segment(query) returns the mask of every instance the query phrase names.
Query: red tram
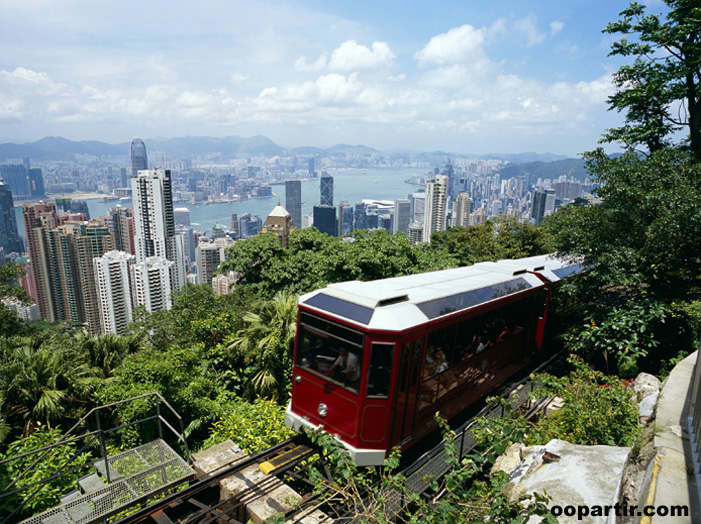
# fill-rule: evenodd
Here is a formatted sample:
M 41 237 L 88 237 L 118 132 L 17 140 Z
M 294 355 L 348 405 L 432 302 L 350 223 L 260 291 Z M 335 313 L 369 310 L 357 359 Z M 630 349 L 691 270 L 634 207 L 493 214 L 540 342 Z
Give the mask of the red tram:
M 541 350 L 551 290 L 562 278 L 582 270 L 579 265 L 560 261 L 548 255 L 514 260 L 480 263 L 473 266 L 367 282 L 354 281 L 335 284 L 300 297 L 293 373 L 292 398 L 286 412 L 286 424 L 295 430 L 301 427 L 320 428 L 339 437 L 358 465 L 380 465 L 393 446 L 406 449 L 435 429 L 434 412 L 439 411 L 444 418 L 451 418 L 527 365 Z

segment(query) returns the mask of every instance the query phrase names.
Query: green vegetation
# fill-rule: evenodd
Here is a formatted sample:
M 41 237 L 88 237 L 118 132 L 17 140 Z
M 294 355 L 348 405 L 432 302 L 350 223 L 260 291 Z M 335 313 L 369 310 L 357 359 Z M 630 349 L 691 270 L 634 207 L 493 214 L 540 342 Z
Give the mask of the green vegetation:
M 699 6 L 689 0 L 664 0 L 669 10 L 665 17 L 647 14 L 644 6 L 634 2 L 604 32 L 623 36 L 613 44 L 611 54 L 631 58 L 634 63 L 621 66 L 615 77 L 617 91 L 609 100 L 610 108 L 625 113 L 625 125 L 606 132 L 603 141 L 619 141 L 626 148 L 622 156 L 608 157 L 601 148 L 585 154 L 587 171 L 600 186 L 597 191 L 598 203 L 567 206 L 544 223 L 560 255 L 582 259 L 588 271 L 577 283 L 587 321 L 569 334 L 570 345 L 577 350 L 597 349 L 605 358 L 611 356 L 613 367 L 628 377 L 640 371 L 657 373 L 695 348 L 701 323 L 698 306 L 701 293 L 698 276 L 701 269 L 701 154 L 701 110 L 699 94 L 701 47 L 699 43 Z M 674 141 L 681 129 L 688 129 L 688 135 L 678 142 Z M 677 112 L 679 105 L 686 110 Z
M 184 416 L 191 449 L 230 438 L 249 451 L 256 451 L 288 435 L 282 424 L 283 407 L 288 399 L 297 296 L 339 281 L 379 279 L 493 260 L 556 252 L 582 262 L 588 271 L 563 289 L 578 294 L 577 320 L 562 340 L 574 353 L 599 355 L 611 372 L 630 377 L 641 370 L 662 373 L 693 349 L 701 333 L 701 150 L 700 41 L 701 9 L 691 0 L 664 0 L 670 12 L 665 18 L 647 14 L 644 7 L 634 2 L 605 32 L 623 37 L 613 45 L 611 54 L 633 59 L 614 76 L 618 90 L 609 100 L 610 109 L 625 113 L 625 125 L 607 131 L 603 141 L 618 141 L 626 148 L 622 155 L 610 158 L 601 148 L 584 154 L 586 173 L 600 186 L 593 201 L 581 200 L 558 211 L 539 228 L 504 217 L 475 227 L 451 228 L 432 237 L 432 244 L 411 245 L 407 237 L 382 232 L 357 231 L 353 243 L 329 237 L 312 228 L 293 231 L 286 250 L 275 235 L 263 235 L 235 243 L 219 271 L 237 271 L 241 279 L 231 295 L 215 298 L 210 287 L 189 285 L 173 295 L 174 308 L 151 314 L 137 310 L 130 336 L 88 336 L 80 326 L 25 323 L 0 301 L 0 455 L 8 458 L 54 441 L 89 409 L 156 390 Z M 476 431 L 489 462 L 513 441 L 539 442 L 556 436 L 576 443 L 629 445 L 636 436 L 637 419 L 624 383 L 573 360 L 574 371 L 565 378 L 539 377 L 542 390 L 566 399 L 565 409 L 533 426 L 514 413 L 506 418 L 483 422 Z M 415 498 L 407 522 L 484 522 L 485 515 L 502 522 L 523 522 L 523 512 L 505 502 L 501 493 L 502 478 L 476 484 L 472 491 L 463 488 L 483 465 L 478 456 L 459 461 L 449 448 L 452 471 L 444 480 L 428 479 L 434 494 L 430 501 Z M 329 451 L 335 458 L 337 480 L 328 493 L 352 503 L 357 489 L 371 485 L 403 490 L 402 479 L 392 472 L 398 458 L 394 455 L 383 469 L 357 470 L 337 449 Z M 29 300 L 23 290 L 15 285 L 24 272 L 17 264 L 0 265 L 0 299 Z M 155 438 L 155 426 L 132 427 L 107 442 L 112 450 L 124 449 Z M 111 424 L 127 424 L 145 416 L 152 407 L 146 399 L 138 403 L 120 405 L 105 415 Z M 65 484 L 48 486 L 30 504 L 35 511 L 56 503 L 57 497 L 74 485 L 74 477 L 66 477 Z M 371 522 L 382 522 L 382 490 L 376 490 L 371 506 L 355 508 Z M 60 468 L 73 450 L 60 449 L 41 468 Z M 23 460 L 0 469 L 4 486 L 27 462 Z M 543 502 L 537 499 L 528 511 L 541 512 Z M 688 129 L 688 136 L 675 143 L 681 129 Z M 56 469 L 42 469 L 35 475 L 46 476 Z
M 20 474 L 40 457 L 40 454 L 33 454 L 17 460 L 0 465 L 0 485 L 4 487 L 15 481 L 13 489 L 25 487 L 57 473 L 68 460 L 76 456 L 75 461 L 71 464 L 76 467 L 87 464 L 93 459 L 89 453 L 79 453 L 75 443 L 55 447 L 25 476 L 16 481 Z M 20 516 L 27 517 L 59 504 L 61 496 L 78 488 L 77 480 L 89 472 L 87 466 L 60 477 L 52 483 L 44 487 L 38 496 L 29 501 Z M 55 443 L 63 437 L 63 433 L 58 429 L 50 429 L 44 425 L 37 425 L 31 436 L 18 439 L 11 443 L 4 453 L 0 453 L 0 460 L 24 454 Z M 36 488 L 31 488 L 0 500 L 0 519 L 9 514 L 22 502 L 28 499 Z
M 496 475 L 486 480 L 482 474 L 487 463 L 481 455 L 469 455 L 460 459 L 454 435 L 442 419 L 437 418 L 446 438 L 445 448 L 446 460 L 451 469 L 441 480 L 429 475 L 422 479 L 428 484 L 428 488 L 422 497 L 407 487 L 407 479 L 395 471 L 399 463 L 399 453 L 396 449 L 381 467 L 358 468 L 351 460 L 346 450 L 330 436 L 311 432 L 310 437 L 324 450 L 333 481 L 328 480 L 322 470 L 312 469 L 309 476 L 314 483 L 314 490 L 324 501 L 331 502 L 355 515 L 363 522 L 370 524 L 387 524 L 397 522 L 409 524 L 426 523 L 432 524 L 496 522 L 506 524 L 525 523 L 533 516 L 540 516 L 542 522 L 550 524 L 558 522 L 547 509 L 547 498 L 541 495 L 525 496 L 516 501 L 509 501 L 503 490 L 508 479 L 504 474 Z M 387 508 L 395 509 L 395 502 L 389 500 L 395 497 L 401 497 L 408 503 L 396 517 L 388 513 Z
M 479 419 L 473 432 L 480 450 L 492 450 L 487 456 L 491 463 L 512 444 L 519 442 L 529 445 L 544 445 L 555 437 L 575 444 L 625 446 L 631 446 L 639 434 L 637 407 L 633 404 L 631 391 L 626 382 L 615 376 L 607 375 L 593 369 L 574 354 L 569 360 L 573 368 L 566 377 L 556 377 L 546 374 L 533 376 L 538 386 L 535 391 L 535 397 L 558 396 L 565 401 L 562 409 L 534 424 L 528 421 L 514 409 L 508 399 L 494 398 L 488 400 L 503 407 L 505 415 L 501 417 Z
M 244 452 L 251 454 L 262 451 L 292 436 L 294 433 L 285 426 L 284 421 L 285 407 L 274 401 L 259 398 L 252 402 L 240 400 L 232 404 L 231 409 L 216 422 L 214 423 L 210 437 L 205 441 L 203 447 L 209 447 L 231 438 Z

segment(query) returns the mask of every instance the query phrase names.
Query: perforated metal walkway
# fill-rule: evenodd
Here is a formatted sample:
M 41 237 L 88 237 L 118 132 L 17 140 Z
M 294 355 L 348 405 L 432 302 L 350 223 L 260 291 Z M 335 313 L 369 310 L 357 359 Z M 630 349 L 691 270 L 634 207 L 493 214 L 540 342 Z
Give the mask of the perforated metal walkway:
M 107 465 L 104 460 L 96 461 L 93 465 L 101 477 L 94 474 L 83 480 L 91 480 L 80 484 L 85 487 L 91 491 L 81 494 L 77 492 L 64 498 L 64 503 L 23 521 L 22 524 L 87 524 L 104 521 L 110 517 L 117 515 L 130 505 L 166 491 L 194 477 L 194 472 L 182 458 L 161 439 L 107 458 Z M 109 468 L 111 483 L 106 483 L 106 468 Z

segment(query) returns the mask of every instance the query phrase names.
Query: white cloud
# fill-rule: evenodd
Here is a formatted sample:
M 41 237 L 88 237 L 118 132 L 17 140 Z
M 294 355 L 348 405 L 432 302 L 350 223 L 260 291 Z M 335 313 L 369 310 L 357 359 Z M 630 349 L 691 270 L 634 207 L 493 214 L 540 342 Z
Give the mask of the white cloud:
M 553 36 L 561 31 L 564 27 L 564 23 L 559 21 L 554 21 L 549 24 L 550 30 L 550 35 Z
M 328 68 L 333 71 L 356 71 L 366 69 L 373 69 L 390 66 L 396 57 L 389 46 L 386 42 L 373 42 L 371 51 L 367 46 L 359 44 L 354 40 L 349 40 L 342 43 L 338 48 L 334 50 L 329 61 Z
M 436 64 L 442 64 L 481 61 L 485 59 L 482 47 L 485 37 L 485 29 L 475 29 L 472 25 L 466 24 L 452 29 L 445 33 L 432 37 L 426 46 L 415 54 L 415 58 L 419 61 L 419 65 Z
M 516 32 L 521 34 L 526 40 L 526 44 L 529 48 L 540 43 L 544 40 L 546 35 L 538 30 L 536 26 L 536 20 L 535 16 L 531 14 L 524 18 L 516 21 L 513 24 L 513 28 Z
M 303 56 L 297 59 L 294 64 L 295 70 L 303 72 L 317 72 L 322 70 L 326 67 L 328 60 L 326 56 L 322 54 L 318 59 L 311 63 L 309 63 L 307 57 Z

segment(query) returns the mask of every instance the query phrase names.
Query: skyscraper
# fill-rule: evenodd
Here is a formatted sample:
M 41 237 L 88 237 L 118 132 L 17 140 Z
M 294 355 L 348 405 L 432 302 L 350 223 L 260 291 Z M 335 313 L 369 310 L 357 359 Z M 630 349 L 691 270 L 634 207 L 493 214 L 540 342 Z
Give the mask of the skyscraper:
M 45 191 L 43 177 L 41 169 L 38 168 L 28 169 L 28 179 L 30 194 L 31 198 L 42 198 L 46 196 Z
M 186 281 L 186 274 L 184 246 L 184 240 L 176 235 L 172 197 L 171 176 L 170 170 L 155 169 L 139 171 L 136 177 L 132 179 L 132 196 L 134 207 L 135 241 L 137 263 L 141 263 L 150 257 L 160 257 L 174 262 L 171 287 L 176 290 L 182 288 Z
M 412 221 L 411 210 L 411 203 L 409 199 L 399 199 L 394 202 L 393 223 L 393 227 L 392 229 L 393 233 L 401 232 L 407 236 L 409 232 L 409 227 Z
M 108 252 L 114 250 L 114 239 L 107 226 L 97 221 L 93 221 L 87 224 L 80 224 L 80 234 L 76 239 L 79 279 L 80 277 L 80 290 L 83 296 L 82 301 L 84 312 L 84 320 L 88 325 L 91 334 L 98 334 L 100 330 L 100 311 L 93 260 L 102 256 Z
M 6 256 L 13 252 L 20 254 L 22 253 L 22 243 L 18 233 L 14 209 L 13 195 L 11 190 L 8 185 L 0 182 L 0 247 L 3 249 Z M 0 260 L 1 265 L 4 260 Z
M 147 257 L 144 261 L 136 263 L 133 267 L 132 275 L 133 279 L 133 304 L 137 306 L 144 306 L 150 312 L 166 309 L 171 309 L 172 305 L 171 292 L 171 276 L 174 271 L 174 263 L 160 256 Z
M 424 219 L 423 241 L 430 243 L 432 233 L 445 230 L 446 226 L 446 213 L 448 182 L 448 177 L 444 175 L 436 175 L 434 179 L 428 180 L 426 184 L 426 197 Z
M 333 206 L 333 177 L 328 174 L 327 172 L 323 171 L 320 180 L 320 205 L 325 206 Z
M 338 236 L 343 237 L 348 237 L 354 232 L 354 208 L 347 202 L 342 202 L 338 207 Z
M 286 181 L 285 186 L 286 191 L 285 208 L 289 211 L 295 228 L 302 228 L 302 196 L 301 181 L 297 180 L 292 181 Z
M 453 205 L 452 220 L 452 226 L 456 226 L 465 227 L 469 226 L 470 214 L 472 211 L 472 201 L 468 192 L 463 191 L 459 191 L 456 199 Z
M 131 144 L 131 155 L 132 173 L 132 177 L 137 177 L 139 170 L 148 170 L 148 162 L 146 148 L 144 142 L 138 138 L 134 138 Z
M 539 224 L 545 216 L 553 214 L 555 209 L 555 201 L 556 197 L 554 189 L 536 189 L 533 194 L 532 202 L 531 215 L 537 225 Z
M 114 238 L 115 250 L 120 251 L 124 251 L 131 254 L 135 254 L 136 250 L 134 240 L 135 233 L 134 224 L 133 208 L 129 207 L 123 207 L 119 206 L 108 210 L 108 226 Z
M 40 203 L 36 204 L 23 204 L 23 216 L 28 249 L 33 273 L 35 296 L 41 318 L 54 321 L 51 303 L 50 280 L 45 257 L 42 234 L 42 228 L 54 228 L 57 224 L 56 207 L 54 203 Z
M 425 215 L 426 192 L 416 192 L 411 195 L 412 206 L 413 212 L 412 221 L 416 223 L 423 224 Z
M 291 232 L 295 227 L 292 220 L 291 214 L 278 202 L 278 204 L 271 212 L 266 219 L 264 225 L 260 228 L 260 233 L 263 234 L 271 232 L 277 235 L 281 240 L 283 247 L 285 248 L 289 247 L 289 236 Z
M 100 257 L 93 260 L 96 284 L 96 292 L 98 299 L 100 319 L 100 331 L 104 333 L 125 334 L 128 330 L 128 326 L 132 319 L 132 268 L 135 262 L 135 256 L 122 251 L 109 251 Z
M 361 201 L 356 203 L 354 209 L 354 230 L 359 230 L 367 228 L 366 214 L 367 214 L 367 207 L 365 203 Z
M 9 186 L 15 200 L 20 200 L 29 199 L 31 196 L 28 174 L 26 167 L 22 164 L 5 164 L 0 166 L 0 181 L 4 181 L 5 184 Z
M 320 232 L 325 233 L 331 236 L 337 236 L 336 217 L 335 209 L 333 206 L 319 205 L 315 205 L 313 208 L 313 224 Z
M 214 273 L 219 266 L 226 258 L 226 249 L 234 245 L 235 241 L 229 237 L 218 238 L 213 241 L 206 237 L 202 237 L 196 249 L 196 259 L 198 275 L 198 282 L 201 284 L 211 284 Z

